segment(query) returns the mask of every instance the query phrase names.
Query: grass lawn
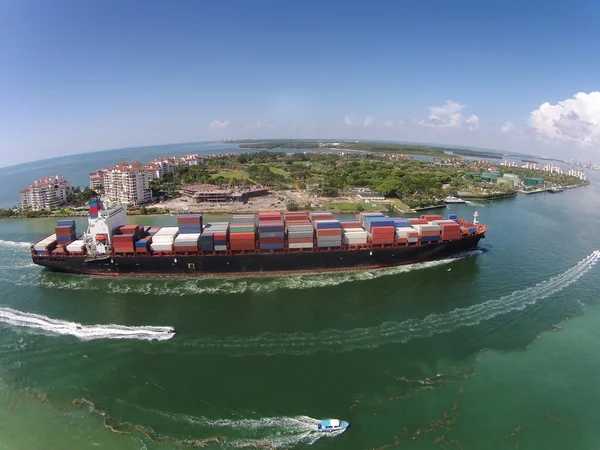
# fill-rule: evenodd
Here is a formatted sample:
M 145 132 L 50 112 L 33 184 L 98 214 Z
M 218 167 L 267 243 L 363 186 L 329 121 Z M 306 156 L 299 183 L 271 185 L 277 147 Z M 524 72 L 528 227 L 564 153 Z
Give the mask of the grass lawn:
M 286 178 L 290 177 L 289 176 L 289 173 L 282 169 L 278 167 L 269 166 L 270 171 L 276 174 L 281 175 Z
M 357 212 L 359 203 L 327 203 L 322 207 L 325 209 L 329 209 L 337 211 L 346 212 Z M 367 204 L 362 202 L 360 204 L 364 211 L 378 211 L 387 210 L 387 205 L 385 204 L 377 203 L 377 207 L 375 207 L 371 204 Z
M 230 179 L 230 178 L 234 178 L 234 182 L 240 179 L 240 177 L 247 181 L 252 182 L 250 183 L 256 184 L 248 175 L 247 173 L 242 171 L 238 172 L 232 171 L 228 171 L 230 172 L 225 172 L 213 174 L 210 175 L 214 179 L 218 177 L 222 177 Z
M 400 210 L 407 211 L 412 209 L 407 205 L 403 203 L 400 199 L 396 198 L 388 198 L 390 199 L 386 199 L 393 204 L 394 204 L 395 207 Z

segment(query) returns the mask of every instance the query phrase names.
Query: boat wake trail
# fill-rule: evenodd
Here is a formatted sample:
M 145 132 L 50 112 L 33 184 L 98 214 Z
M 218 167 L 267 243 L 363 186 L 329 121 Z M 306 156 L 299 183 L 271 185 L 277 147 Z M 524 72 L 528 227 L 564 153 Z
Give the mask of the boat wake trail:
M 32 245 L 31 244 L 27 242 L 18 241 L 6 240 L 0 239 L 0 247 L 11 247 L 28 248 Z
M 5 323 L 13 326 L 24 327 L 41 331 L 45 334 L 56 335 L 71 335 L 76 337 L 83 341 L 102 339 L 126 339 L 149 340 L 166 340 L 172 338 L 175 333 L 170 332 L 172 327 L 158 326 L 126 326 L 110 324 L 108 325 L 83 325 L 73 322 L 55 319 L 40 315 L 31 313 L 23 312 L 9 308 L 0 308 L 0 323 Z
M 134 407 L 148 413 L 159 415 L 162 420 L 191 424 L 196 430 L 201 430 L 213 436 L 223 435 L 227 438 L 220 441 L 222 447 L 237 448 L 289 448 L 299 444 L 311 444 L 323 437 L 333 437 L 342 434 L 345 430 L 328 433 L 318 433 L 318 426 L 320 420 L 306 416 L 284 417 L 268 417 L 256 419 L 211 419 L 201 416 L 193 416 L 146 408 L 136 404 Z M 155 440 L 159 442 L 169 440 L 163 437 Z M 190 442 L 177 442 L 181 445 Z M 202 442 L 202 440 L 196 440 L 193 442 Z
M 401 322 L 386 322 L 376 327 L 342 330 L 330 329 L 315 333 L 296 333 L 284 334 L 266 333 L 253 337 L 234 336 L 225 338 L 214 338 L 208 337 L 194 341 L 181 344 L 192 347 L 194 351 L 205 351 L 236 356 L 281 354 L 300 355 L 315 353 L 320 351 L 343 352 L 366 348 L 372 348 L 391 343 L 403 343 L 416 339 L 430 337 L 437 334 L 450 332 L 458 328 L 473 326 L 500 315 L 523 309 L 564 289 L 575 282 L 593 267 L 600 258 L 598 249 L 574 266 L 564 272 L 538 284 L 502 297 L 464 308 L 458 308 L 446 314 L 432 314 L 422 319 L 411 319 Z

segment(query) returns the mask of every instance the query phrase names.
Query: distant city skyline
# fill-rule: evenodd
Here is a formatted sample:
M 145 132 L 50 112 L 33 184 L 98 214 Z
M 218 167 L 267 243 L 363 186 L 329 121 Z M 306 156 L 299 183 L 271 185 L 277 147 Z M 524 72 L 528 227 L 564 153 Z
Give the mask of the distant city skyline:
M 483 4 L 470 0 L 452 4 L 436 0 L 422 4 L 387 1 L 344 3 L 310 0 L 303 2 L 254 1 L 192 2 L 149 2 L 140 0 L 95 2 L 25 0 L 0 3 L 0 146 L 0 167 L 63 155 L 119 148 L 235 138 L 369 139 L 462 146 L 600 162 L 600 63 L 593 57 L 600 42 L 599 11 L 594 3 L 584 0 L 557 4 L 538 1 Z

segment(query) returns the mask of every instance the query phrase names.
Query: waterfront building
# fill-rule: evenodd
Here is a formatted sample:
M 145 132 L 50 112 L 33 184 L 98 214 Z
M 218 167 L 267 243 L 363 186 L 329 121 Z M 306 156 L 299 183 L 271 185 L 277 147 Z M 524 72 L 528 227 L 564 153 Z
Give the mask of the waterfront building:
M 537 163 L 533 162 L 525 162 L 527 163 L 523 164 L 522 168 L 533 170 L 539 170 L 539 167 Z
M 518 167 L 518 164 L 514 161 L 509 160 L 505 160 L 500 163 L 500 166 L 507 167 Z
M 568 171 L 568 175 L 576 177 L 581 180 L 584 181 L 588 180 L 587 179 L 587 177 L 585 174 L 583 170 L 575 169 L 576 168 L 572 168 Z
M 548 172 L 552 174 L 556 174 L 560 175 L 563 174 L 563 170 L 559 167 L 553 164 L 546 164 L 542 169 L 543 171 Z
M 121 162 L 106 171 L 103 176 L 103 185 L 105 198 L 112 202 L 118 203 L 129 206 L 137 206 L 152 200 L 152 192 L 149 185 L 151 175 L 141 162 Z
M 67 198 L 71 189 L 71 183 L 61 175 L 55 175 L 37 180 L 26 188 L 20 191 L 19 204 L 22 209 L 41 210 L 53 210 L 66 204 Z

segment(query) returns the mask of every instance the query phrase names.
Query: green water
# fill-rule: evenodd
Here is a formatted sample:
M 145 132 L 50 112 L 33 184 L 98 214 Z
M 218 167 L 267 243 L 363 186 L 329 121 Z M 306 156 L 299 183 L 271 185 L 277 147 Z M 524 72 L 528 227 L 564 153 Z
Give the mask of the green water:
M 56 335 L 42 329 L 14 325 L 0 319 L 0 449 L 124 449 L 187 448 L 205 443 L 208 448 L 274 448 L 355 449 L 388 448 L 539 449 L 598 449 L 600 438 L 595 431 L 600 415 L 600 351 L 599 265 L 594 267 L 594 250 L 600 249 L 598 237 L 600 178 L 596 184 L 554 195 L 523 196 L 482 206 L 457 205 L 448 210 L 469 219 L 475 209 L 491 228 L 479 251 L 453 259 L 375 272 L 276 278 L 201 280 L 100 279 L 49 273 L 31 264 L 24 242 L 31 242 L 52 230 L 52 220 L 0 221 L 0 317 L 11 309 L 85 325 L 174 326 L 178 334 L 168 340 L 111 339 L 111 328 L 104 328 L 107 338 L 83 341 L 72 335 Z M 339 436 L 315 440 L 313 418 L 338 417 L 349 421 L 352 428 Z M 172 223 L 174 218 L 160 217 L 147 222 Z M 60 326 L 48 321 L 46 329 Z

